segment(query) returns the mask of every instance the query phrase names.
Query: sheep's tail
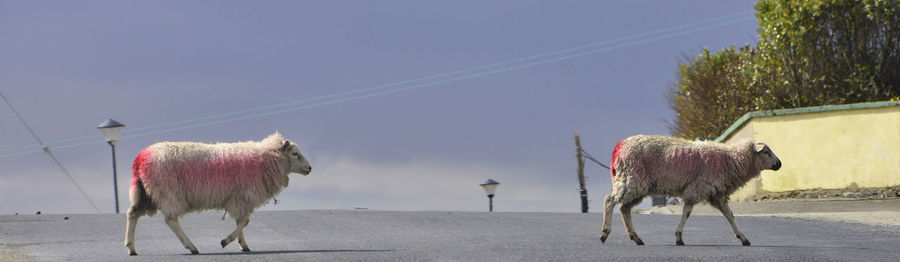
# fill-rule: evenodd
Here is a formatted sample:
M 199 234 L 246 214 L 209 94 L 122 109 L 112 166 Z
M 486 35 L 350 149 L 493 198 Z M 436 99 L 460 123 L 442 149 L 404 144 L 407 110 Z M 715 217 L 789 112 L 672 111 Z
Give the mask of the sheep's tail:
M 131 204 L 130 211 L 140 215 L 153 215 L 157 212 L 157 208 L 153 203 L 149 195 L 147 194 L 142 176 L 147 177 L 144 173 L 148 172 L 149 162 L 151 155 L 150 149 L 145 149 L 140 152 L 135 159 L 132 169 L 132 181 L 129 192 L 129 199 Z
M 611 177 L 614 181 L 615 178 L 616 172 L 616 165 L 619 160 L 619 154 L 620 148 L 624 140 L 622 140 L 617 143 L 612 153 L 610 164 L 610 167 Z

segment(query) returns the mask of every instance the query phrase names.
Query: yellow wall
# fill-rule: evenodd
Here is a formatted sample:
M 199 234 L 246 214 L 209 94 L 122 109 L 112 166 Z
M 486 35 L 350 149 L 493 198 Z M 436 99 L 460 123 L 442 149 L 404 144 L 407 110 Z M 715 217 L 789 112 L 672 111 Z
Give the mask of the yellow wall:
M 763 171 L 758 180 L 749 182 L 747 187 L 737 192 L 732 198 L 739 201 L 754 193 L 824 188 L 845 188 L 855 183 L 860 187 L 883 187 L 900 185 L 900 106 L 797 114 L 752 118 L 727 141 L 734 141 L 743 137 L 752 136 L 756 141 L 768 144 L 784 164 L 779 171 Z

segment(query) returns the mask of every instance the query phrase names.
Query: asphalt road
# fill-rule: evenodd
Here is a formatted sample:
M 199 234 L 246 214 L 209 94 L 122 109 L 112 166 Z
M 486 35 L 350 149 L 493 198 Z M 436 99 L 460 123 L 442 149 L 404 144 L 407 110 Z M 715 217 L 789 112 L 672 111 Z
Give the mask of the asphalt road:
M 745 202 L 738 202 L 730 203 L 729 206 L 736 215 L 791 213 L 840 212 L 856 212 L 863 213 L 868 212 L 891 211 L 900 211 L 900 199 L 868 200 L 850 199 L 838 200 L 830 199 L 828 200 L 799 200 L 777 201 Z M 707 204 L 702 204 L 694 207 L 692 214 L 709 215 L 720 215 L 721 213 Z M 683 207 L 679 205 L 671 207 L 679 212 Z
M 753 244 L 749 247 L 741 246 L 722 216 L 692 216 L 685 228 L 684 238 L 687 246 L 674 246 L 674 230 L 681 216 L 667 215 L 633 215 L 637 231 L 647 245 L 638 247 L 626 237 L 619 217 L 614 221 L 612 234 L 604 245 L 599 239 L 602 214 L 554 213 L 393 212 L 370 211 L 281 211 L 254 213 L 245 234 L 252 253 L 241 253 L 236 242 L 223 249 L 218 242 L 234 228 L 232 219 L 221 220 L 222 213 L 191 214 L 182 219 L 182 226 L 202 254 L 190 256 L 159 216 L 142 218 L 137 229 L 136 245 L 139 256 L 129 257 L 123 244 L 125 215 L 34 215 L 0 216 L 0 261 L 333 261 L 646 261 L 900 261 L 900 227 L 883 227 L 771 217 L 737 217 L 738 225 Z

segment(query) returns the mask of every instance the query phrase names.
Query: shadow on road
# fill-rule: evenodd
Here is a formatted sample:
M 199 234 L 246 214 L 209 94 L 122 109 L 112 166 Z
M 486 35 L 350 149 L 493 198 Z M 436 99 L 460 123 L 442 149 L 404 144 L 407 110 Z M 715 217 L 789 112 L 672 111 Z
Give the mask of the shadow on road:
M 738 245 L 692 245 L 688 244 L 683 246 L 673 245 L 656 245 L 659 246 L 667 246 L 683 248 L 694 247 L 710 247 L 721 248 L 725 247 L 744 248 L 813 248 L 836 249 L 849 249 L 866 250 L 871 248 L 859 247 L 848 247 L 826 246 L 783 246 L 761 245 L 753 245 L 745 247 Z
M 376 252 L 392 252 L 396 250 L 353 250 L 347 249 L 349 250 L 283 250 L 263 251 L 241 252 L 210 253 L 202 253 L 197 255 L 205 256 L 226 255 L 249 255 L 280 254 L 289 254 L 312 253 L 353 253 Z M 191 254 L 184 254 L 189 256 Z

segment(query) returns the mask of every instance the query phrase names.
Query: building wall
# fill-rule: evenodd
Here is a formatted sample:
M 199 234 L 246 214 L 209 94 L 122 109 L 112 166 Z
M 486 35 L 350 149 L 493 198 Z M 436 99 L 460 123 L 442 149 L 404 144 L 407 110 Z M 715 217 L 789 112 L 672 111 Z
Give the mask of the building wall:
M 886 107 L 754 117 L 731 135 L 725 142 L 734 141 L 746 137 L 753 137 L 755 141 L 763 142 L 769 145 L 783 163 L 783 167 L 778 171 L 763 171 L 759 177 L 734 194 L 731 198 L 739 201 L 759 192 L 775 192 L 810 189 L 845 188 L 854 183 L 860 187 L 883 187 L 900 185 L 900 106 Z

